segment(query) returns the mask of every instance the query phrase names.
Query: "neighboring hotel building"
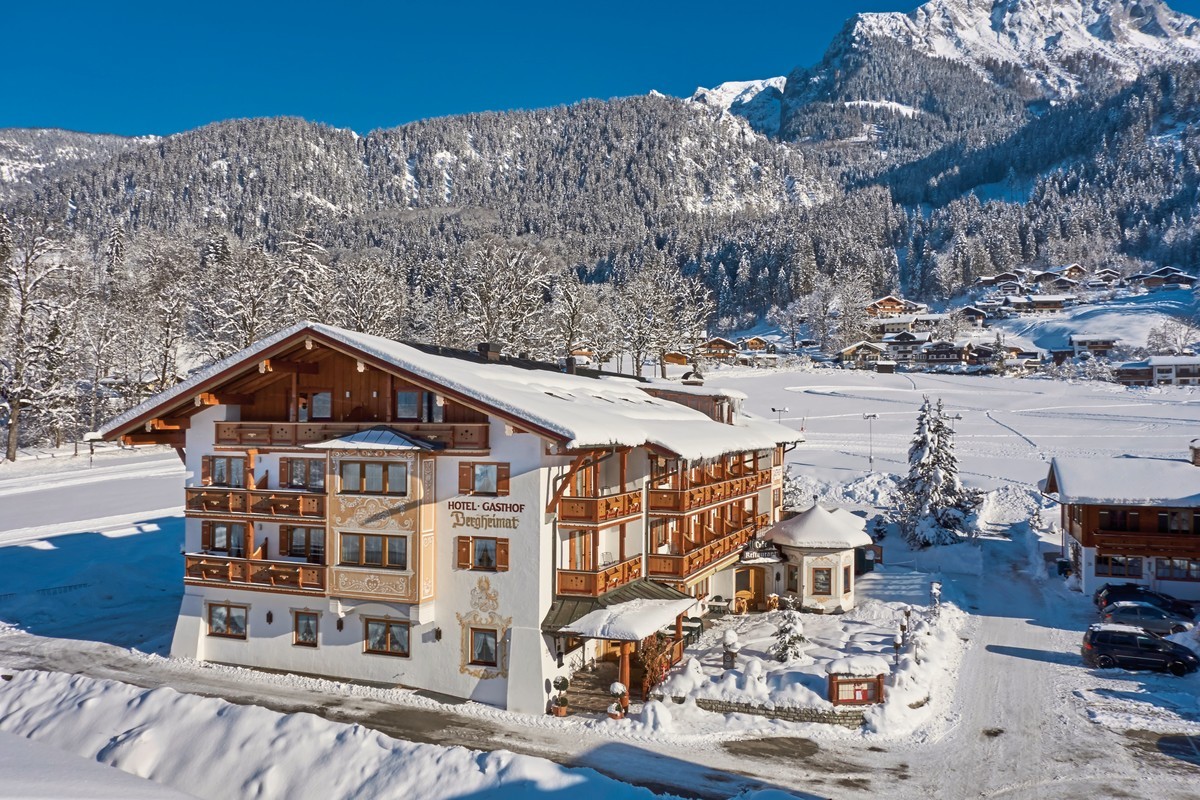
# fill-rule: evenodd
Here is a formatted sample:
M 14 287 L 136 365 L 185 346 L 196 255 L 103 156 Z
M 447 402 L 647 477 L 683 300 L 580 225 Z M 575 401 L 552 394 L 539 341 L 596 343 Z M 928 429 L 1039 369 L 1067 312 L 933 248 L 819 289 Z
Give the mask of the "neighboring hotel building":
M 550 680 L 584 658 L 619 658 L 627 682 L 637 645 L 562 630 L 597 611 L 639 608 L 639 625 L 674 631 L 679 655 L 680 615 L 706 594 L 744 597 L 759 606 L 776 586 L 768 567 L 739 566 L 743 549 L 781 516 L 784 450 L 801 439 L 794 430 L 745 414 L 737 391 L 560 373 L 550 366 L 504 359 L 485 347 L 478 354 L 407 345 L 309 322 L 288 328 L 195 375 L 108 423 L 100 434 L 129 444 L 160 443 L 176 446 L 188 469 L 183 599 L 171 654 L 206 660 L 424 688 L 526 712 L 544 710 Z
M 1048 494 L 1058 494 L 1065 550 L 1081 580 L 1083 593 L 1090 594 L 1104 583 L 1137 582 L 1185 599 L 1200 600 L 1200 450 L 1196 441 L 1192 443 L 1192 460 L 1133 457 L 1106 459 L 1078 458 L 1055 458 L 1042 488 Z

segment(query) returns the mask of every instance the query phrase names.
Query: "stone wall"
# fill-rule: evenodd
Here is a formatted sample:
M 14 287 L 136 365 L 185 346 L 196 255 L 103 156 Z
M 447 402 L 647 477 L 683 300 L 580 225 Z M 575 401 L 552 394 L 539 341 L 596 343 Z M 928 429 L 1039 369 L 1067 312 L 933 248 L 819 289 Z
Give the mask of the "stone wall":
M 773 708 L 745 703 L 739 703 L 707 699 L 696 699 L 697 706 L 708 711 L 718 713 L 743 713 L 794 722 L 829 724 L 839 725 L 853 729 L 862 727 L 866 710 L 862 707 L 843 707 L 835 709 L 825 709 L 810 707 L 777 707 Z M 672 697 L 675 704 L 681 704 L 686 700 L 682 697 Z

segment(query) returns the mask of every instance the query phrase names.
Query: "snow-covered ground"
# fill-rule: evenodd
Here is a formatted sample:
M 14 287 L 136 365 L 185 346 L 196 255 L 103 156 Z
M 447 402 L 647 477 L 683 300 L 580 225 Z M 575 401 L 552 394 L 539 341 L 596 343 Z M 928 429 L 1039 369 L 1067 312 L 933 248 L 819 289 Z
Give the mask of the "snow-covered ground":
M 1200 678 L 1084 669 L 1077 656 L 1081 633 L 1096 614 L 1086 599 L 1048 575 L 1043 554 L 1057 549 L 1057 539 L 1028 523 L 1056 517 L 1032 490 L 1054 455 L 1183 455 L 1200 422 L 1200 394 L 1185 388 L 1130 390 L 1110 385 L 976 377 L 725 369 L 710 374 L 710 383 L 736 386 L 750 395 L 749 409 L 781 420 L 804 431 L 808 441 L 788 456 L 807 493 L 871 514 L 887 505 L 893 474 L 901 472 L 922 394 L 942 398 L 954 419 L 963 478 L 990 493 L 981 512 L 983 537 L 954 548 L 914 553 L 890 536 L 884 541 L 885 569 L 860 581 L 862 607 L 846 618 L 805 618 L 816 656 L 831 656 L 860 631 L 863 652 L 880 649 L 900 603 L 927 604 L 930 572 L 939 572 L 954 603 L 966 612 L 916 703 L 895 704 L 865 731 L 711 714 L 689 704 L 626 719 L 526 717 L 474 704 L 449 706 L 409 691 L 356 686 L 163 658 L 180 597 L 180 469 L 174 454 L 113 453 L 89 466 L 85 459 L 0 466 L 0 629 L 0 672 L 15 678 L 0 682 L 0 736 L 14 734 L 202 796 L 286 796 L 308 774 L 322 796 L 404 796 L 438 763 L 449 778 L 428 796 L 634 793 L 606 775 L 672 793 L 719 797 L 772 786 L 810 797 L 1193 797 L 1200 774 L 1200 710 Z M 219 741 L 235 741 L 246 765 L 219 763 L 202 782 L 177 753 L 183 741 L 218 760 Z M 769 646 L 767 620 L 748 618 L 724 623 L 740 626 L 748 651 Z M 354 761 L 335 786 L 318 768 L 341 755 Z M 11 780 L 29 780 L 28 772 L 0 759 L 0 797 Z M 715 632 L 689 654 L 712 661 Z M 293 747 L 306 754 L 302 764 L 287 757 Z

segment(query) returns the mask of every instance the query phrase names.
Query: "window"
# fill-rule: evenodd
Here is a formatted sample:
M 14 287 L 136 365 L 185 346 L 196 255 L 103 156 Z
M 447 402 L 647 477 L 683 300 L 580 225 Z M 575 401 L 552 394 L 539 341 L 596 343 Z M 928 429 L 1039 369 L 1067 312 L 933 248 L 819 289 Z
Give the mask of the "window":
M 1135 511 L 1130 511 L 1123 509 L 1101 509 L 1099 513 L 1099 528 L 1104 531 L 1137 531 L 1139 527 L 1139 513 Z M 1079 505 L 1074 507 L 1078 509 Z
M 245 639 L 247 634 L 247 616 L 248 608 L 244 606 L 221 603 L 209 603 L 208 608 L 208 635 L 212 636 L 241 639 Z
M 651 520 L 650 525 L 652 547 L 655 553 L 664 552 L 663 548 L 669 546 L 670 542 L 670 530 L 668 518 L 656 518 Z
M 509 463 L 491 463 L 465 462 L 460 464 L 459 473 L 459 494 L 504 496 L 509 494 L 510 472 Z
M 310 410 L 311 418 L 315 420 L 324 420 L 332 418 L 332 392 L 328 391 L 323 391 L 310 394 Z
M 302 558 L 311 563 L 320 564 L 324 563 L 324 548 L 325 530 L 321 528 L 299 527 L 282 527 L 281 532 L 281 554 L 294 558 Z
M 402 570 L 408 569 L 407 561 L 408 553 L 408 536 L 388 536 L 373 534 L 341 533 L 340 552 L 340 566 L 363 566 Z
M 1186 533 L 1190 532 L 1190 526 L 1185 512 L 1181 511 L 1167 511 L 1158 513 L 1158 532 L 1163 533 Z
M 235 488 L 244 488 L 246 480 L 246 460 L 244 456 L 205 456 L 202 460 L 202 485 L 208 485 Z
M 509 540 L 489 537 L 458 537 L 456 546 L 457 552 L 457 565 L 459 569 L 487 571 L 507 571 L 509 567 Z M 586 567 L 571 567 L 575 569 L 581 569 Z
M 1142 578 L 1142 558 L 1125 556 L 1097 556 L 1095 564 L 1095 576 L 1129 577 Z
M 396 391 L 396 418 L 399 420 L 417 420 L 420 416 L 420 392 L 416 391 Z
M 325 464 L 324 460 L 314 459 L 280 458 L 280 483 L 282 487 L 292 489 L 325 490 Z
M 497 540 L 493 538 L 473 538 L 473 548 L 472 569 L 479 570 L 493 570 L 496 566 L 496 552 Z
M 408 494 L 408 482 L 407 463 L 377 462 L 343 461 L 340 468 L 341 480 L 341 492 L 345 494 L 362 494 L 404 496 Z
M 832 595 L 832 568 L 814 568 L 812 571 L 812 583 L 811 594 L 816 595 Z
M 315 612 L 297 611 L 293 613 L 294 619 L 294 633 L 293 642 L 294 646 L 317 647 L 318 639 L 318 627 L 319 615 Z
M 787 568 L 787 591 L 794 593 L 799 593 L 799 577 L 800 571 L 799 567 L 790 564 Z
M 1173 580 L 1185 580 L 1200 581 L 1200 560 L 1193 560 L 1181 558 L 1157 558 L 1156 563 L 1156 577 L 1160 579 Z
M 406 657 L 410 656 L 410 626 L 408 622 L 395 621 L 383 619 L 365 619 L 365 638 L 364 642 L 365 652 L 370 653 Z
M 498 662 L 497 651 L 497 631 L 493 629 L 484 629 L 470 628 L 470 661 L 471 665 L 497 666 Z
M 593 532 L 585 530 L 576 530 L 568 532 L 568 556 L 567 569 L 586 571 L 593 569 L 592 548 Z
M 850 593 L 852 589 L 852 570 L 851 566 L 847 565 L 843 567 L 843 577 L 842 592 L 846 594 Z
M 232 558 L 245 558 L 246 527 L 245 523 L 235 523 L 219 521 L 206 521 L 202 523 L 201 550 L 208 552 L 219 552 L 228 554 Z

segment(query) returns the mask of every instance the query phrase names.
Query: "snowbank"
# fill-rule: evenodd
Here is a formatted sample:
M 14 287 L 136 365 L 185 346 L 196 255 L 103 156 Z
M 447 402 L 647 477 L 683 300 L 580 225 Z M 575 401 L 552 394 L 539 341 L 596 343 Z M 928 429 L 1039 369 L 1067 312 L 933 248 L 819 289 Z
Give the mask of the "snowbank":
M 540 793 L 561 792 L 580 798 L 653 798 L 650 791 L 626 785 L 587 769 L 568 769 L 542 759 L 502 752 L 481 753 L 462 748 L 404 742 L 363 727 L 330 722 L 310 714 L 283 715 L 255 706 L 243 706 L 163 689 L 147 690 L 125 684 L 57 673 L 27 671 L 0 685 L 0 731 L 28 737 L 201 798 L 260 797 L 382 798 L 525 797 Z

